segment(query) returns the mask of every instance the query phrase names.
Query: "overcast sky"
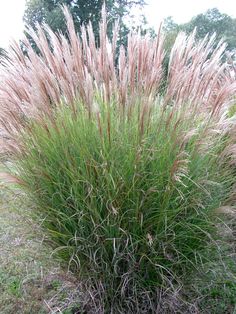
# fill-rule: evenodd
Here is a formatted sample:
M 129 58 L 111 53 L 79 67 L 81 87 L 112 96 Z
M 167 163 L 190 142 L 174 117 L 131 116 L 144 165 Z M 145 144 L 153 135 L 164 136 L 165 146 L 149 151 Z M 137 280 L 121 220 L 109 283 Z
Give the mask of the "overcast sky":
M 145 10 L 148 21 L 154 26 L 160 23 L 162 19 L 168 16 L 172 16 L 174 20 L 178 23 L 182 23 L 187 22 L 194 16 L 200 13 L 204 13 L 206 11 L 211 8 L 217 7 L 222 13 L 226 13 L 232 17 L 236 17 L 236 0 L 145 0 L 148 4 Z
M 210 8 L 217 7 L 221 12 L 226 13 L 233 17 L 236 17 L 236 0 L 163 0 L 145 0 L 148 4 L 144 10 L 149 22 L 153 27 L 158 26 L 162 19 L 168 16 L 172 16 L 176 22 L 180 23 L 189 21 L 191 17 L 203 12 Z M 0 0 L 0 47 L 7 47 L 11 38 L 19 38 L 22 33 L 23 27 L 23 23 L 22 19 L 24 10 L 25 0 Z

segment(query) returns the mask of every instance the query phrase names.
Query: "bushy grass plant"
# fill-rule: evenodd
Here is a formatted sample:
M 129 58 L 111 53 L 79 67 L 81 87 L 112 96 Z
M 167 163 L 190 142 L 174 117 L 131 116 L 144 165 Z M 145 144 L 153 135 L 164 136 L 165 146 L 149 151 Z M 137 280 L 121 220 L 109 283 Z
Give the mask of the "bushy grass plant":
M 55 34 L 46 26 L 30 33 L 38 46 L 40 53 L 36 55 L 25 38 L 26 55 L 16 45 L 12 47 L 10 61 L 1 71 L 0 100 L 2 104 L 0 115 L 4 146 L 9 157 L 14 163 L 7 177 L 24 187 L 36 205 L 37 212 L 56 249 L 85 284 L 90 292 L 89 307 L 94 301 L 97 313 L 156 313 L 158 309 L 158 293 L 163 289 L 172 288 L 206 260 L 212 257 L 205 254 L 216 239 L 216 225 L 219 209 L 228 201 L 233 185 L 233 174 L 231 162 L 233 158 L 232 141 L 228 132 L 230 125 L 227 116 L 227 108 L 236 89 L 235 81 L 226 65 L 220 62 L 225 48 L 221 43 L 215 49 L 213 38 L 196 43 L 193 35 L 187 37 L 183 34 L 179 35 L 170 55 L 169 69 L 165 92 L 162 88 L 163 39 L 160 33 L 155 40 L 130 34 L 126 51 L 122 46 L 116 59 L 116 27 L 111 44 L 106 37 L 106 22 L 104 13 L 100 28 L 100 45 L 96 47 L 91 25 L 86 31 L 83 26 L 81 39 L 76 36 L 71 19 L 66 11 L 68 26 L 68 38 Z
M 206 126 L 190 117 L 185 116 L 183 120 L 170 110 L 162 112 L 158 103 L 148 112 L 140 114 L 139 110 L 135 110 L 130 117 L 119 113 L 116 103 L 107 105 L 100 103 L 102 110 L 89 116 L 87 111 L 81 110 L 75 115 L 68 109 L 57 110 L 53 121 L 45 119 L 45 124 L 33 123 L 23 137 L 26 144 L 24 152 L 16 163 L 16 173 L 25 184 L 37 205 L 45 227 L 50 234 L 55 246 L 62 256 L 68 260 L 72 269 L 79 271 L 82 277 L 88 279 L 98 289 L 103 289 L 102 297 L 107 311 L 111 310 L 114 302 L 121 312 L 127 302 L 132 313 L 137 312 L 144 293 L 153 300 L 158 289 L 174 285 L 193 269 L 209 258 L 204 254 L 215 238 L 216 210 L 226 198 L 233 178 L 219 160 L 219 155 L 224 147 L 224 138 L 206 134 Z M 208 146 L 205 137 L 212 142 Z M 194 126 L 194 134 L 189 134 Z

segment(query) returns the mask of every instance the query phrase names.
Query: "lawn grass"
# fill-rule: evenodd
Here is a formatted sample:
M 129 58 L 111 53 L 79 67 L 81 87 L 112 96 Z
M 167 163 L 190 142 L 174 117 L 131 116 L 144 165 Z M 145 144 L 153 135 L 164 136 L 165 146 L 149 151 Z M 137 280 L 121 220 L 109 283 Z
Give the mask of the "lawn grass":
M 0 198 L 0 314 L 9 314 L 14 313 L 21 314 L 40 313 L 38 314 L 51 313 L 74 313 L 71 309 L 76 308 L 74 297 L 78 303 L 78 295 L 77 288 L 74 277 L 64 270 L 59 261 L 51 255 L 51 251 L 48 246 L 44 243 L 44 237 L 39 227 L 34 224 L 28 214 L 29 209 L 27 200 L 21 192 L 15 190 L 11 190 L 1 187 Z

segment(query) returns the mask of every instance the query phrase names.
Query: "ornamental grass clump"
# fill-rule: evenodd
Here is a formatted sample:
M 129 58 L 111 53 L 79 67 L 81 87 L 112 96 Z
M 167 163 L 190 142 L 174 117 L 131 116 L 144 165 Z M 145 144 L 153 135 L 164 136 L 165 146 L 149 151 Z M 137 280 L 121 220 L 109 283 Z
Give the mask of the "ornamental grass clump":
M 105 11 L 100 26 L 100 42 L 96 45 L 91 25 L 81 27 L 81 37 L 77 37 L 70 14 L 64 9 L 68 26 L 68 36 L 53 33 L 47 25 L 39 26 L 37 32 L 30 29 L 29 33 L 37 46 L 39 53 L 35 53 L 27 39 L 23 41 L 26 53 L 16 43 L 11 48 L 7 65 L 1 69 L 0 100 L 1 104 L 0 115 L 2 142 L 2 149 L 10 162 L 6 178 L 22 186 L 34 202 L 38 218 L 49 235 L 56 250 L 68 263 L 69 267 L 79 275 L 79 279 L 89 291 L 86 309 L 100 313 L 145 313 L 158 311 L 158 292 L 172 288 L 211 257 L 206 254 L 217 239 L 216 225 L 222 205 L 230 205 L 234 196 L 233 164 L 235 151 L 231 134 L 234 122 L 227 114 L 236 90 L 235 79 L 227 64 L 220 61 L 226 46 L 221 42 L 216 48 L 213 37 L 196 42 L 193 34 L 188 37 L 182 33 L 178 36 L 171 53 L 166 88 L 163 92 L 162 83 L 164 53 L 162 32 L 153 39 L 135 34 L 129 34 L 127 49 L 121 47 L 116 57 L 116 41 L 118 37 L 118 25 L 114 26 L 113 39 L 109 41 L 106 35 L 107 25 Z

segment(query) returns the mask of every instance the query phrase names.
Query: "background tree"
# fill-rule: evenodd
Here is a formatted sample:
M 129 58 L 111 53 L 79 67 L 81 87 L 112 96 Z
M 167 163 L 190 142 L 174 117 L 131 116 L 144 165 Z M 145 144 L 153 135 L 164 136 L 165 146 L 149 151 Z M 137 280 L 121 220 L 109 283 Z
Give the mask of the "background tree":
M 5 63 L 8 59 L 8 56 L 6 50 L 0 47 L 0 65 L 5 65 Z
M 63 14 L 60 6 L 64 4 L 68 7 L 72 15 L 75 25 L 76 30 L 79 32 L 81 24 L 87 24 L 91 21 L 96 37 L 98 36 L 99 24 L 101 17 L 101 12 L 104 0 L 28 0 L 26 3 L 26 8 L 24 16 L 24 21 L 35 29 L 36 24 L 45 22 L 55 31 L 59 30 L 65 33 L 66 31 L 66 26 Z M 120 25 L 120 39 L 125 38 L 128 31 L 128 28 L 124 21 L 126 17 L 130 16 L 131 9 L 135 7 L 143 7 L 145 4 L 145 0 L 106 0 L 106 6 L 108 17 L 108 21 L 111 22 L 118 18 Z M 110 35 L 112 31 L 110 28 Z
M 236 52 L 236 19 L 231 18 L 229 15 L 220 12 L 216 7 L 207 11 L 192 18 L 188 23 L 182 24 L 178 24 L 174 21 L 172 17 L 167 17 L 164 21 L 162 30 L 165 34 L 165 47 L 166 53 L 164 61 L 164 77 L 167 78 L 168 69 L 170 52 L 173 45 L 177 36 L 180 31 L 184 31 L 185 33 L 190 34 L 196 28 L 196 39 L 203 39 L 207 34 L 211 35 L 216 34 L 216 45 L 222 38 L 227 44 L 227 50 L 230 52 Z M 166 79 L 163 80 L 164 87 L 166 83 Z
M 227 49 L 231 51 L 236 49 L 236 19 L 232 18 L 228 15 L 220 12 L 217 8 L 209 9 L 205 14 L 200 14 L 193 18 L 189 23 L 182 25 L 182 28 L 188 33 L 192 32 L 197 27 L 197 32 L 196 34 L 197 38 L 204 38 L 207 34 L 211 34 L 216 33 L 216 40 L 218 41 L 223 38 L 228 45 Z
M 170 16 L 164 20 L 162 27 L 162 30 L 165 34 L 165 49 L 167 53 L 169 53 L 179 32 L 181 29 L 180 25 L 174 22 L 173 18 Z
M 228 44 L 227 48 L 230 52 L 236 49 L 236 19 L 232 18 L 228 15 L 220 12 L 216 7 L 194 17 L 187 23 L 183 24 L 176 24 L 170 16 L 164 22 L 164 32 L 166 33 L 167 41 L 167 45 L 173 43 L 177 33 L 181 30 L 189 34 L 196 28 L 196 38 L 200 39 L 204 38 L 207 34 L 211 35 L 216 32 L 216 42 L 219 42 L 222 38 Z

